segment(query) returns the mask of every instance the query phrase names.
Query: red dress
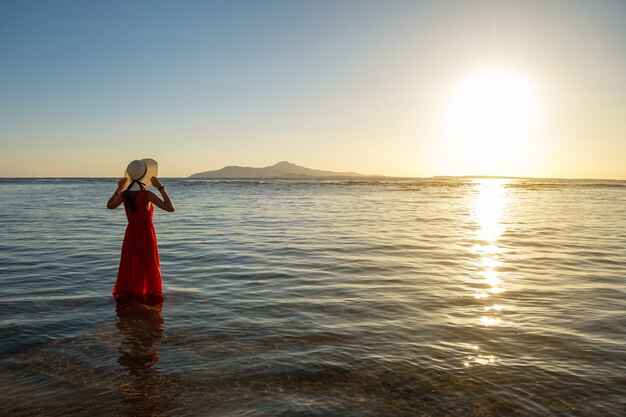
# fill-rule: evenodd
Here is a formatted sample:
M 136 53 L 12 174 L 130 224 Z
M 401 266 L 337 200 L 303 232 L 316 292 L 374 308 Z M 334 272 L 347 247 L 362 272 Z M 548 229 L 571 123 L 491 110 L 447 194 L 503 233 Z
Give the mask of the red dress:
M 148 201 L 148 190 L 136 191 L 134 203 L 137 209 L 133 213 L 125 203 L 125 210 L 128 221 L 121 252 L 121 258 L 116 282 L 112 293 L 118 301 L 139 302 L 151 305 L 163 303 L 162 290 L 162 282 L 156 235 L 152 219 L 155 206 Z

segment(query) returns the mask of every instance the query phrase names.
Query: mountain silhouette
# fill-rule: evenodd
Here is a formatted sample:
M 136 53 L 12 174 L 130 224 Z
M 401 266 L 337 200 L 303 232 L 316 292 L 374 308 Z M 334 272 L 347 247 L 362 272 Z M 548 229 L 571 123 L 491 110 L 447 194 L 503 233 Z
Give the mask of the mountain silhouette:
M 303 167 L 286 161 L 282 161 L 274 165 L 262 168 L 234 166 L 227 166 L 221 169 L 212 171 L 207 171 L 193 174 L 188 178 L 314 178 L 331 177 L 335 178 L 348 177 L 362 177 L 366 175 L 352 172 L 339 172 L 319 170 Z

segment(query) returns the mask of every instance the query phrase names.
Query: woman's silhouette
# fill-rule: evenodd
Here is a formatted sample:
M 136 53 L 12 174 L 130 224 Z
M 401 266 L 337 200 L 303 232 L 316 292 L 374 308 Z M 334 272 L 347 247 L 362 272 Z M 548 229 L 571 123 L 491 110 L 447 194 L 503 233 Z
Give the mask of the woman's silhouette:
M 132 161 L 128 166 L 124 177 L 118 181 L 118 187 L 107 203 L 107 208 L 114 209 L 123 203 L 128 221 L 123 243 L 117 279 L 112 293 L 116 298 L 118 305 L 133 302 L 156 306 L 162 304 L 162 283 L 159 257 L 155 230 L 152 220 L 155 205 L 168 212 L 174 212 L 175 208 L 164 187 L 156 177 L 157 169 L 157 162 L 151 159 Z M 145 178 L 149 178 L 153 186 L 160 192 L 162 199 L 150 191 L 146 189 Z M 130 183 L 124 191 L 125 185 L 130 179 Z

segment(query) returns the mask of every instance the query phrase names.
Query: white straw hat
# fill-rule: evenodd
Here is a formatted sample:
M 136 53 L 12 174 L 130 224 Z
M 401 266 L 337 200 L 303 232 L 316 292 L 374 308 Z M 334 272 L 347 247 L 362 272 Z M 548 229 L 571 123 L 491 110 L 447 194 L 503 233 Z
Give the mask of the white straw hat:
M 129 184 L 127 188 L 130 191 L 136 191 L 148 188 L 151 184 L 150 177 L 157 176 L 158 170 L 158 163 L 154 160 L 150 158 L 145 158 L 141 160 L 135 160 L 130 163 L 123 175 L 130 180 Z

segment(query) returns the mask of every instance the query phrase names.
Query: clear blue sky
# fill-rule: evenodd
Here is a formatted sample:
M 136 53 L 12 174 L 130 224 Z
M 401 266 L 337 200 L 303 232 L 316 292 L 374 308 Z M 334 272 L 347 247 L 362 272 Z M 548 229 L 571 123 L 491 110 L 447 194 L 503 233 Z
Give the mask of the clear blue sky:
M 0 176 L 119 176 L 132 158 L 153 157 L 159 161 L 161 176 L 180 176 L 233 164 L 263 166 L 286 160 L 313 168 L 411 176 L 470 174 L 626 178 L 626 2 L 531 1 L 509 2 L 453 1 L 49 1 L 0 1 Z M 501 164 L 489 164 L 474 155 L 472 160 L 453 159 L 440 130 L 446 92 L 461 78 L 486 65 L 508 68 L 533 80 L 546 121 L 533 134 L 523 158 L 500 154 Z M 467 139 L 474 147 L 490 146 L 474 136 Z

